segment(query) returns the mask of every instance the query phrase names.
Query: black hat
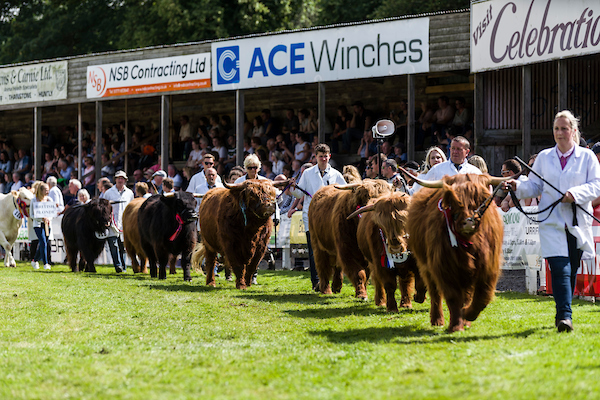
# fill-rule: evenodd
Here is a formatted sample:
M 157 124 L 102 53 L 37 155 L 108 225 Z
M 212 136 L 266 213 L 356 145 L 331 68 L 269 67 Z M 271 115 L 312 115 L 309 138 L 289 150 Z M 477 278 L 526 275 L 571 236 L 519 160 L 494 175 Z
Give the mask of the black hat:
M 600 142 L 596 142 L 592 147 L 591 150 L 595 153 L 593 154 L 597 154 L 600 153 Z
M 408 161 L 404 166 L 405 169 L 410 169 L 416 171 L 418 171 L 420 167 L 418 163 L 415 161 Z

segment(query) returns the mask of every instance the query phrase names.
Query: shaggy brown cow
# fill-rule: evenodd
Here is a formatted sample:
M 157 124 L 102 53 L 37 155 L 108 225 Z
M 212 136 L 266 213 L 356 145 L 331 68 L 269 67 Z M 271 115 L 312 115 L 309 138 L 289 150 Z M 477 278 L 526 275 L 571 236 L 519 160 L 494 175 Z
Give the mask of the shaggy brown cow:
M 271 216 L 275 211 L 276 187 L 286 187 L 288 180 L 274 183 L 268 180 L 247 180 L 239 184 L 231 185 L 224 183 L 225 188 L 213 188 L 205 194 L 199 209 L 199 215 L 203 249 L 206 261 L 206 285 L 215 286 L 214 268 L 217 252 L 223 256 L 225 264 L 232 269 L 236 277 L 236 287 L 241 290 L 251 285 L 251 279 L 266 251 L 273 224 Z
M 138 224 L 138 212 L 141 206 L 147 198 L 138 197 L 131 201 L 124 210 L 123 217 L 123 226 L 124 246 L 131 260 L 134 273 L 148 273 L 147 264 L 148 259 L 144 252 L 141 244 L 140 235 Z M 170 274 L 176 274 L 176 257 L 170 254 L 169 258 Z
M 408 251 L 406 226 L 411 196 L 400 192 L 394 193 L 370 200 L 368 205 L 352 213 L 348 218 L 359 216 L 359 220 L 357 233 L 358 245 L 367 262 L 375 288 L 375 303 L 380 306 L 386 305 L 389 312 L 398 312 L 398 307 L 395 296 L 398 278 L 400 282 L 401 307 L 412 308 L 411 298 L 413 286 L 416 290 L 415 301 L 422 303 L 425 299 L 426 286 L 421 278 L 414 258 Z M 384 239 L 391 257 L 389 260 L 384 244 Z
M 480 313 L 493 299 L 497 280 L 499 276 L 502 253 L 503 222 L 497 211 L 497 207 L 493 202 L 482 215 L 475 212 L 485 201 L 490 199 L 489 184 L 497 185 L 502 179 L 483 175 L 460 174 L 435 182 L 418 181 L 421 185 L 435 188 L 423 188 L 414 195 L 409 209 L 408 230 L 410 235 L 409 245 L 416 259 L 421 275 L 426 282 L 431 299 L 430 319 L 432 325 L 444 326 L 441 296 L 445 298 L 450 314 L 450 321 L 448 329 L 451 332 L 464 330 L 465 321 L 474 321 Z
M 358 220 L 354 218 L 348 221 L 347 216 L 361 207 L 365 206 L 370 199 L 385 194 L 391 193 L 390 185 L 382 180 L 373 180 L 367 179 L 362 182 L 344 186 L 331 185 L 320 188 L 313 196 L 308 212 L 309 228 L 316 269 L 319 276 L 321 293 L 328 294 L 341 292 L 342 284 L 342 272 L 348 277 L 355 287 L 356 298 L 367 299 L 366 285 L 367 277 L 367 263 L 358 246 L 357 239 Z M 330 281 L 333 276 L 333 281 L 330 287 Z

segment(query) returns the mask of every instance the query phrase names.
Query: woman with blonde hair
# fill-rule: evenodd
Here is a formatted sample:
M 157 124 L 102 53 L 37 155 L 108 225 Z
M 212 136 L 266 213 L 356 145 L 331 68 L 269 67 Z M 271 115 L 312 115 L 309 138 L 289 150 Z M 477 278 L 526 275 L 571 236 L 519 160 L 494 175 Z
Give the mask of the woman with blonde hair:
M 482 173 L 488 173 L 488 168 L 486 163 L 484 159 L 481 157 L 477 155 L 473 155 L 468 159 L 468 163 L 475 166 L 480 169 Z
M 569 111 L 562 111 L 555 115 L 553 126 L 554 147 L 540 151 L 531 169 L 537 174 L 530 174 L 528 180 L 509 180 L 503 184 L 505 190 L 512 188 L 520 199 L 540 196 L 539 209 L 548 211 L 539 216 L 539 230 L 542 257 L 546 258 L 550 267 L 554 300 L 556 305 L 555 324 L 558 332 L 569 332 L 573 330 L 571 303 L 575 287 L 577 272 L 581 259 L 594 259 L 595 247 L 592 226 L 592 201 L 600 196 L 600 165 L 595 155 L 591 150 L 579 146 L 579 120 Z
M 32 225 L 39 242 L 36 252 L 31 263 L 34 270 L 39 270 L 39 261 L 42 261 L 44 265 L 43 267 L 46 271 L 51 269 L 49 262 L 47 251 L 49 231 L 50 227 L 50 219 L 45 217 L 37 218 L 39 217 L 32 217 Z M 31 211 L 35 208 L 34 204 L 44 202 L 49 202 L 52 200 L 48 197 L 49 191 L 49 187 L 45 182 L 41 182 L 35 186 L 35 196 L 31 203 Z
M 427 151 L 426 156 L 421 169 L 421 174 L 425 174 L 435 165 L 446 161 L 447 160 L 446 156 L 442 150 L 436 146 L 431 146 Z

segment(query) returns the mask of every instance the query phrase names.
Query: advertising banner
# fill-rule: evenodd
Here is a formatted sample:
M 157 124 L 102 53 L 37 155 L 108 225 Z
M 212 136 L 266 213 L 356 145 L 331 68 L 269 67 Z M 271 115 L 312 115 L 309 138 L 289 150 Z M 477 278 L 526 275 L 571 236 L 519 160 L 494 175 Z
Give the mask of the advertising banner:
M 531 221 L 516 208 L 512 208 L 506 213 L 498 210 L 503 219 L 504 223 L 503 255 L 504 261 L 502 268 L 507 270 L 526 269 L 530 269 L 541 270 L 542 266 L 541 249 L 538 223 Z M 530 207 L 523 207 L 523 211 L 530 212 L 537 211 L 537 205 Z
M 572 0 L 568 1 L 548 0 L 489 0 L 471 3 L 471 71 L 476 72 L 532 63 L 561 58 L 600 52 L 600 3 L 596 0 Z
M 212 77 L 213 90 L 218 91 L 298 84 L 325 81 L 332 81 L 429 72 L 429 18 L 418 18 L 379 23 L 290 33 L 212 43 L 213 72 Z
M 87 66 L 87 72 L 86 93 L 88 98 L 97 98 L 115 96 L 136 95 L 146 93 L 153 93 L 195 89 L 210 88 L 211 82 L 210 52 L 190 55 L 160 58 L 101 65 Z
M 61 62 L 43 63 L 23 66 L 0 68 L 0 105 L 57 100 L 62 100 L 67 98 L 68 67 L 67 61 L 59 61 Z

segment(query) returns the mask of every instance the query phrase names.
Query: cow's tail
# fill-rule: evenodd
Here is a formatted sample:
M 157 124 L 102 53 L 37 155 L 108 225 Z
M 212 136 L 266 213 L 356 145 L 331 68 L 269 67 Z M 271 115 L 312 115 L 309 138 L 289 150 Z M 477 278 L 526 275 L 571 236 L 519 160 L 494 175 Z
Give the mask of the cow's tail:
M 202 263 L 204 259 L 205 255 L 205 248 L 201 242 L 198 242 L 195 247 L 192 253 L 191 258 L 191 265 L 192 269 L 196 272 L 204 275 L 204 272 L 202 268 Z

